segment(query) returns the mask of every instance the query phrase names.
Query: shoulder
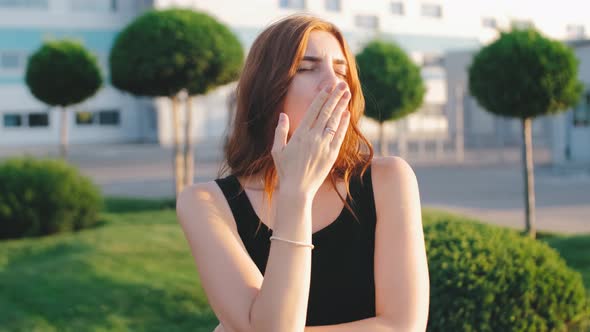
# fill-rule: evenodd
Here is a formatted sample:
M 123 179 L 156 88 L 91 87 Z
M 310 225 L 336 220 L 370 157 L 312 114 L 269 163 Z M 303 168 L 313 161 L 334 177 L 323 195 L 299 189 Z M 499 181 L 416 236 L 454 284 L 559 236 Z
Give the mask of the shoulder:
M 372 181 L 377 215 L 383 218 L 388 219 L 399 213 L 420 210 L 420 204 L 418 182 L 416 176 L 411 166 L 404 159 L 394 156 L 387 156 L 385 157 L 377 157 L 372 160 Z
M 228 222 L 233 218 L 228 204 L 218 184 L 214 181 L 208 181 L 194 184 L 187 187 L 179 194 L 176 203 L 176 211 L 181 223 L 190 220 L 196 220 L 197 214 L 204 217 L 205 220 L 220 220 Z M 210 218 L 215 215 L 217 218 Z
M 415 173 L 410 165 L 402 158 L 395 156 L 385 156 L 383 157 L 373 157 L 371 164 L 371 172 L 374 186 L 382 187 L 386 184 L 407 184 L 417 181 Z
M 219 193 L 216 187 L 218 187 L 214 180 L 206 182 L 196 183 L 186 187 L 183 190 L 178 196 L 176 206 L 177 208 L 182 207 L 190 206 L 194 204 L 202 204 L 208 202 L 216 201 Z

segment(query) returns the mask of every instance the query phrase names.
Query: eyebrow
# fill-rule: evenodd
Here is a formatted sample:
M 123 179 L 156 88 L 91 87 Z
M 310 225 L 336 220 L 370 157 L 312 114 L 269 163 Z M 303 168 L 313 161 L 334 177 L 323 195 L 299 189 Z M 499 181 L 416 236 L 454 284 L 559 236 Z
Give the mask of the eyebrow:
M 321 62 L 322 60 L 321 58 L 312 56 L 304 56 L 302 60 L 302 61 Z M 347 65 L 347 63 L 345 60 L 341 59 L 334 59 L 333 62 L 335 64 Z

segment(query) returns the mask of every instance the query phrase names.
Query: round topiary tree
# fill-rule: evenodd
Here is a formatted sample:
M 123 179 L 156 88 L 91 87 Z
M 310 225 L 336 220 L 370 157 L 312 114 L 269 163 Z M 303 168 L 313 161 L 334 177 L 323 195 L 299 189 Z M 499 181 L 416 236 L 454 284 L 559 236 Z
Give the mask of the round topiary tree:
M 387 155 L 387 147 L 384 132 L 384 122 L 392 120 L 397 120 L 417 110 L 422 104 L 424 95 L 426 90 L 421 76 L 420 69 L 399 46 L 392 43 L 380 41 L 372 41 L 355 57 L 359 68 L 359 77 L 362 84 L 363 92 L 367 100 L 365 111 L 365 115 L 377 121 L 380 126 L 380 147 L 381 155 Z M 405 137 L 400 130 L 399 142 L 401 155 L 405 154 Z
M 38 236 L 71 231 L 75 231 L 94 226 L 98 223 L 98 214 L 102 206 L 102 198 L 99 190 L 88 178 L 81 175 L 77 169 L 60 160 L 37 160 L 30 157 L 5 160 L 0 166 L 0 239 Z
M 193 122 L 193 100 L 194 96 L 206 94 L 209 91 L 219 86 L 235 81 L 238 77 L 243 65 L 244 57 L 244 50 L 238 38 L 223 24 L 217 22 L 215 28 L 212 28 L 212 50 L 216 56 L 212 60 L 206 73 L 201 77 L 197 77 L 191 82 L 187 89 L 188 95 L 186 113 L 184 152 L 185 170 L 185 185 L 192 185 L 194 177 L 194 157 L 193 153 L 194 149 L 191 137 Z
M 424 228 L 431 283 L 430 307 L 428 331 L 501 331 L 505 332 L 528 331 L 564 331 L 567 326 L 580 320 L 588 310 L 585 290 L 580 273 L 569 268 L 559 254 L 544 243 L 522 236 L 513 230 L 462 220 L 444 219 L 427 223 Z
M 534 181 L 531 128 L 532 118 L 543 115 L 556 114 L 576 105 L 584 87 L 578 79 L 578 62 L 572 50 L 559 41 L 551 41 L 533 28 L 523 30 L 514 30 L 510 32 L 503 32 L 497 40 L 480 50 L 475 56 L 469 68 L 469 91 L 486 110 L 499 116 L 518 118 L 522 124 L 522 161 L 524 180 L 526 231 L 535 238 Z
M 181 191 L 185 182 L 183 172 L 183 157 L 181 151 L 181 138 L 179 110 L 179 93 L 184 90 L 192 95 L 204 93 L 213 87 L 224 83 L 233 77 L 237 67 L 241 67 L 241 55 L 233 41 L 228 36 L 232 34 L 212 17 L 206 14 L 186 9 L 151 10 L 135 19 L 117 37 L 110 53 L 109 60 L 112 84 L 117 88 L 139 96 L 168 97 L 172 99 L 172 125 L 174 141 L 174 151 L 173 160 L 175 179 L 175 190 L 177 194 Z M 239 63 L 235 62 L 240 57 Z
M 60 107 L 62 112 L 61 119 L 60 152 L 63 159 L 67 158 L 68 133 L 67 107 L 81 102 L 94 95 L 99 89 L 102 84 L 102 79 L 96 58 L 90 53 L 78 42 L 69 40 L 47 41 L 36 51 L 32 54 L 28 61 L 25 79 L 27 85 L 32 94 L 40 101 L 51 106 Z

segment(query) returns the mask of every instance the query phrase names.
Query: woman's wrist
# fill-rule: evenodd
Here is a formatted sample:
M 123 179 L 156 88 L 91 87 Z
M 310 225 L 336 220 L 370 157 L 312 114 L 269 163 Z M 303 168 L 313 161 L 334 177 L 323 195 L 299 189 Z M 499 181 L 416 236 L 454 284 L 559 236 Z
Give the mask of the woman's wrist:
M 289 185 L 285 184 L 277 189 L 276 196 L 277 194 L 277 199 L 287 199 L 291 204 L 300 205 L 312 204 L 315 194 L 307 190 L 304 190 L 298 187 L 293 185 Z

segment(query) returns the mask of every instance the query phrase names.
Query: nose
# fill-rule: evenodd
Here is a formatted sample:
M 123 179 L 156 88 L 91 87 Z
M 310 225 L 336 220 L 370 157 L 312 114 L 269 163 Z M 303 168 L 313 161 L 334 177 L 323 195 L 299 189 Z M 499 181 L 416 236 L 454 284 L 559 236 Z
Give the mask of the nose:
M 320 82 L 317 87 L 317 91 L 319 92 L 320 91 L 324 88 L 329 86 L 333 88 L 340 82 L 345 81 L 338 76 L 337 76 L 333 69 L 329 68 L 331 69 L 324 70 L 324 72 L 322 75 Z

